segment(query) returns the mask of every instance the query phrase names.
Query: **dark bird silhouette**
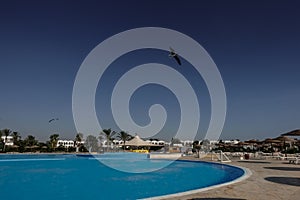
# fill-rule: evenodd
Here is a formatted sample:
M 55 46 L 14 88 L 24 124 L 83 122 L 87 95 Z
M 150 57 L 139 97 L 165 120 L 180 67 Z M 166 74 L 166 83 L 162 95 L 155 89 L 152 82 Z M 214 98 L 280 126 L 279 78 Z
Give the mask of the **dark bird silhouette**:
M 47 122 L 51 123 L 53 121 L 60 120 L 58 118 L 54 118 L 52 119 L 51 119 Z
M 174 48 L 173 50 L 170 46 L 170 52 L 169 56 L 174 58 L 179 65 L 181 65 L 181 63 L 180 59 L 178 55 L 174 50 Z

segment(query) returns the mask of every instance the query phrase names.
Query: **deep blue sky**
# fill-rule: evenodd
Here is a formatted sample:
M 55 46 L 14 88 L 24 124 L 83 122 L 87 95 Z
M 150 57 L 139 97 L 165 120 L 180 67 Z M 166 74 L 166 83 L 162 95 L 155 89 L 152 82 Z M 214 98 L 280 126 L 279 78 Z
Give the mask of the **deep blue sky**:
M 222 139 L 243 139 L 274 137 L 284 132 L 300 127 L 300 78 L 300 4 L 296 1 L 173 1 L 42 1 L 8 1 L 0 3 L 0 68 L 1 72 L 0 85 L 1 96 L 0 107 L 0 128 L 8 128 L 20 132 L 24 139 L 29 133 L 45 141 L 53 131 L 59 131 L 61 138 L 74 138 L 76 132 L 72 115 L 72 89 L 76 74 L 83 60 L 94 47 L 107 38 L 122 31 L 133 28 L 150 26 L 170 28 L 181 32 L 197 40 L 208 52 L 217 64 L 226 88 L 228 105 L 227 116 L 224 129 L 221 136 Z M 172 94 L 163 88 L 156 86 L 148 86 L 136 92 L 132 106 L 132 114 L 139 124 L 147 123 L 147 106 L 160 102 L 166 106 L 170 113 L 164 132 L 168 134 L 176 131 L 178 119 L 178 103 Z M 169 63 L 169 58 L 158 51 L 143 51 L 131 53 L 117 60 L 111 70 L 107 72 L 106 80 L 114 80 L 121 71 L 134 64 L 153 62 Z M 179 69 L 194 85 L 201 103 L 201 120 L 198 137 L 206 131 L 210 114 L 210 103 L 205 86 L 201 81 L 201 77 L 195 77 L 193 71 L 189 67 Z M 97 90 L 97 111 L 108 117 L 100 119 L 103 127 L 114 127 L 114 123 L 111 115 L 103 104 L 107 101 L 112 84 L 108 83 L 104 88 Z M 48 120 L 54 117 L 60 117 L 59 121 L 49 124 Z M 147 91 L 147 95 L 143 94 L 143 90 Z

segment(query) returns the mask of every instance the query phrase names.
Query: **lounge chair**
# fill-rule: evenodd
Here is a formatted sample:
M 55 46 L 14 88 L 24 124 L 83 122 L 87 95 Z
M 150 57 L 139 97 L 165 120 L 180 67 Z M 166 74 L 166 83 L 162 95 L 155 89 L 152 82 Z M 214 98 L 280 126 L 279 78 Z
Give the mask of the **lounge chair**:
M 300 164 L 300 157 L 296 157 L 294 158 L 289 160 L 289 163 L 292 164 Z

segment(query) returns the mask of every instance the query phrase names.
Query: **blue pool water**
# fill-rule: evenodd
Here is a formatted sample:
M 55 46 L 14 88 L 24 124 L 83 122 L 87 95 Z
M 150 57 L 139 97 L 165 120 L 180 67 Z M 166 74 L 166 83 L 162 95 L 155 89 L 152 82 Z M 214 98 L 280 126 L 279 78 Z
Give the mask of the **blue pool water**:
M 114 154 L 100 155 L 95 157 L 70 155 L 55 155 L 0 155 L 0 187 L 1 199 L 19 199 L 26 200 L 39 199 L 48 200 L 59 199 L 66 200 L 83 199 L 87 200 L 106 199 L 137 199 L 164 195 L 202 188 L 230 181 L 236 179 L 244 174 L 243 170 L 232 166 L 202 162 L 180 161 L 176 161 L 157 171 L 146 173 L 128 173 L 119 171 L 106 166 L 98 161 L 102 159 L 111 160 L 113 164 L 124 164 L 127 168 L 143 169 L 147 170 L 153 166 L 158 165 L 167 161 L 161 160 L 148 160 L 144 154 Z

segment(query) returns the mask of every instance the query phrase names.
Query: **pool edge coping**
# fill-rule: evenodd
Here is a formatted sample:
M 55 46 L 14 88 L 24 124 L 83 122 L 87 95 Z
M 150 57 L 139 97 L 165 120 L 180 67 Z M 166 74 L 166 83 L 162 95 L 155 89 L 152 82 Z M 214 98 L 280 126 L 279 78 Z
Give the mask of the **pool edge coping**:
M 252 174 L 251 170 L 245 167 L 238 166 L 234 165 L 219 163 L 209 162 L 207 163 L 221 164 L 229 166 L 238 168 L 243 170 L 244 172 L 244 174 L 236 179 L 235 179 L 231 181 L 215 185 L 203 188 L 176 193 L 158 196 L 151 197 L 147 198 L 142 198 L 138 200 L 157 200 L 166 199 L 174 197 L 180 197 L 188 195 L 190 195 L 218 188 L 236 183 L 243 181 L 249 178 Z M 206 162 L 208 161 L 203 161 Z

